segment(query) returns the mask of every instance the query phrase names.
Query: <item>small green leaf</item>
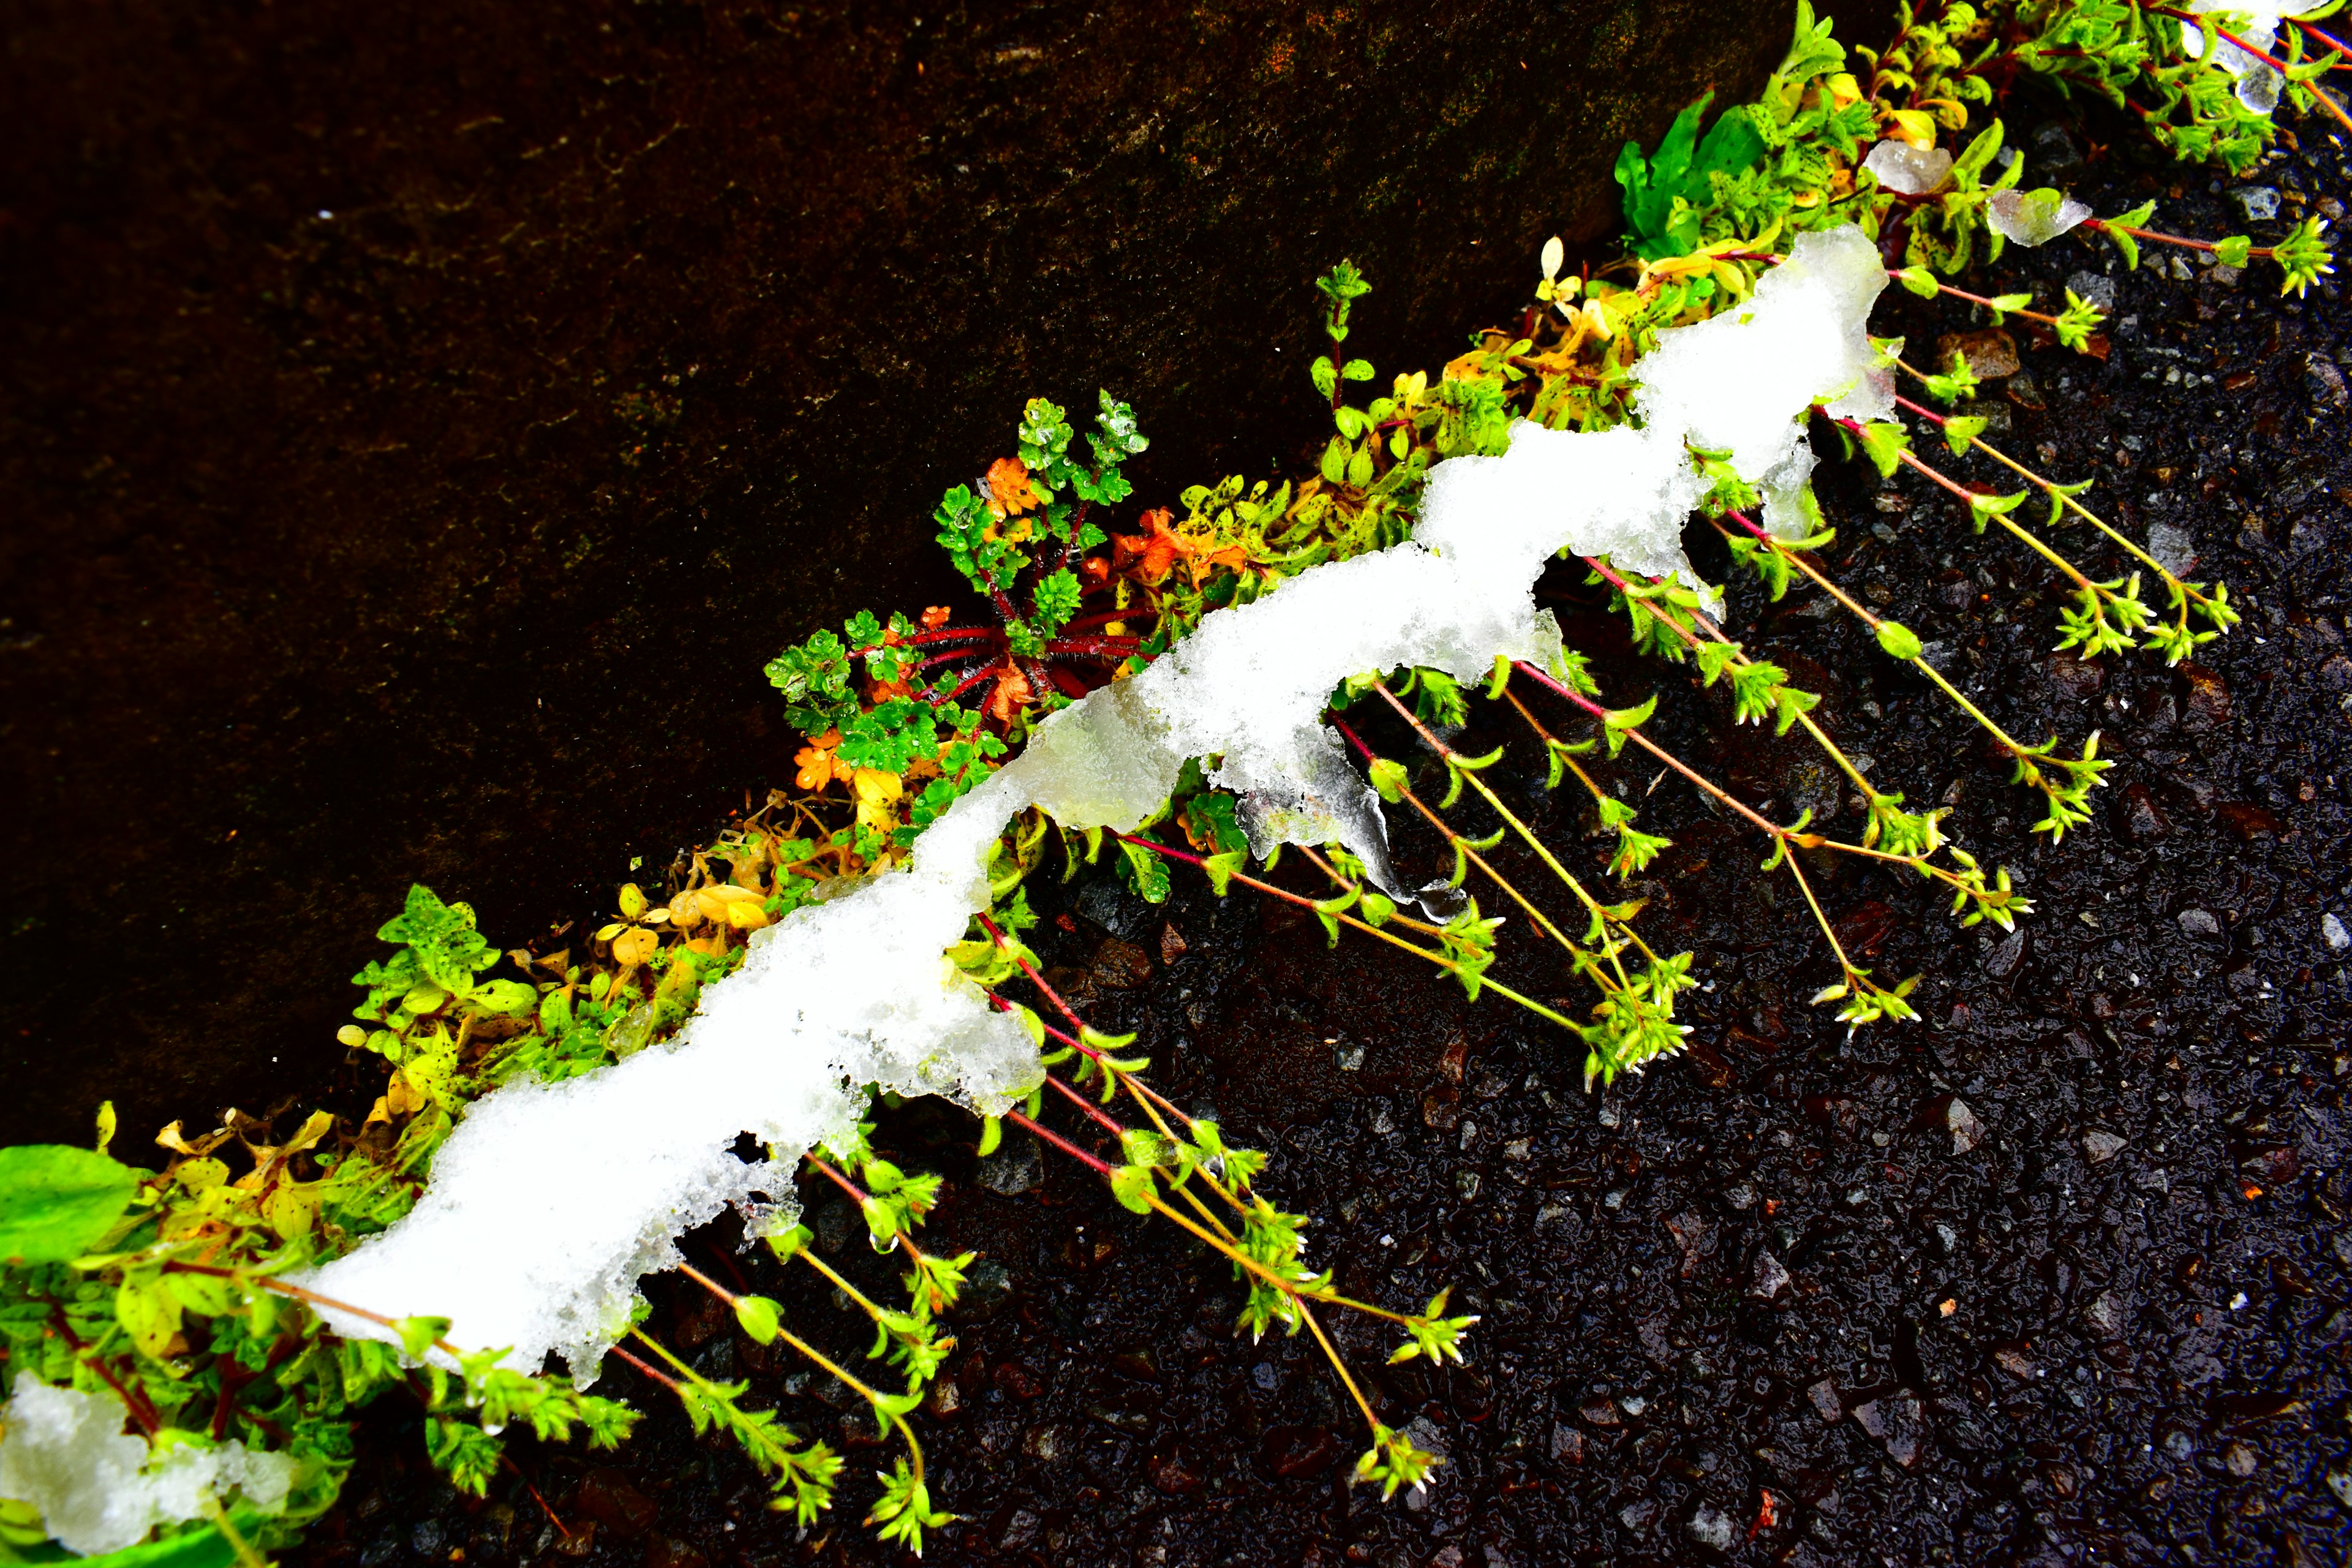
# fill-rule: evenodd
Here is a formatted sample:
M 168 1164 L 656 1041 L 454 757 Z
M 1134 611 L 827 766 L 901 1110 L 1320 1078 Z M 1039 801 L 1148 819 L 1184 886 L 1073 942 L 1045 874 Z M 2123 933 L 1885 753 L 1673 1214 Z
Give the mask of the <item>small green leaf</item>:
M 419 1315 L 398 1319 L 393 1326 L 399 1336 L 404 1352 L 413 1360 L 422 1360 L 436 1340 L 446 1337 L 451 1325 L 449 1319 Z
M 995 1152 L 1002 1142 L 1003 1131 L 1003 1118 L 991 1116 L 983 1118 L 982 1130 L 978 1142 L 977 1152 L 979 1156 L 985 1157 Z
M 1139 1214 L 1150 1212 L 1150 1199 L 1154 1184 L 1152 1172 L 1149 1167 L 1129 1164 L 1115 1168 L 1108 1179 L 1114 1197 L 1125 1207 Z
M 746 1295 L 736 1298 L 734 1304 L 735 1318 L 744 1332 L 761 1345 L 771 1344 L 778 1338 L 783 1313 L 779 1303 L 766 1297 Z
M 1920 658 L 1923 644 L 1916 634 L 1900 623 L 1893 620 L 1880 620 L 1875 627 L 1877 639 L 1882 648 L 1892 657 L 1907 661 Z

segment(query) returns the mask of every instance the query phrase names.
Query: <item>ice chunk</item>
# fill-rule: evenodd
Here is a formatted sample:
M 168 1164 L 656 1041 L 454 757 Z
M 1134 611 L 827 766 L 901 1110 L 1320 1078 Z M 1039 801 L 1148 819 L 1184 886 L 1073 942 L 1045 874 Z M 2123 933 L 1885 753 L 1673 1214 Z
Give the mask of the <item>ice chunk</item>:
M 1008 817 L 1034 804 L 1066 826 L 1130 830 L 1169 795 L 1186 758 L 1203 758 L 1213 781 L 1240 794 L 1253 844 L 1343 842 L 1395 893 L 1378 803 L 1321 722 L 1332 689 L 1351 674 L 1423 665 L 1475 681 L 1501 657 L 1548 664 L 1560 649 L 1558 625 L 1534 605 L 1533 583 L 1556 552 L 1608 556 L 1625 570 L 1690 576 L 1681 531 L 1701 491 L 1685 443 L 1727 450 L 1778 520 L 1794 507 L 1811 462 L 1801 421 L 1816 401 L 1855 417 L 1884 417 L 1893 404 L 1865 333 L 1868 310 L 1887 279 L 1874 247 L 1852 227 L 1803 236 L 1745 304 L 1711 322 L 1667 332 L 1642 367 L 1641 424 L 1585 434 L 1518 424 L 1503 456 L 1454 458 L 1433 469 L 1412 541 L 1300 574 L 1261 599 L 1218 611 L 1143 672 L 1096 692 L 1040 723 L 1025 750 L 925 829 L 906 868 L 880 875 L 757 934 L 740 972 L 706 988 L 700 1012 L 668 1043 L 563 1084 L 515 1083 L 475 1103 L 436 1156 L 427 1191 L 409 1216 L 301 1281 L 320 1293 L 390 1316 L 444 1315 L 458 1346 L 506 1348 L 508 1365 L 532 1370 L 555 1351 L 584 1384 L 625 1324 L 639 1277 L 678 1261 L 674 1237 L 737 1204 L 770 1226 L 791 1219 L 792 1173 L 803 1151 L 847 1130 L 868 1082 L 909 1094 L 942 1093 L 992 1114 L 1034 1086 L 1042 1069 L 1027 1037 L 942 956 L 989 901 L 985 860 Z M 329 1308 L 338 1332 L 390 1338 L 376 1325 Z M 768 1147 L 771 1160 L 746 1163 L 730 1151 L 747 1131 Z
M 39 1511 L 48 1534 L 84 1557 L 121 1550 L 141 1542 L 159 1523 L 180 1523 L 197 1517 L 207 1503 L 238 1488 L 247 1504 L 265 1515 L 282 1512 L 292 1479 L 294 1462 L 285 1455 L 248 1449 L 234 1439 L 211 1447 L 187 1442 L 152 1455 L 147 1442 L 123 1433 L 127 1412 L 121 1397 L 110 1392 L 89 1393 L 42 1384 L 28 1372 L 20 1372 L 0 1419 L 0 1497 L 29 1503 Z
M 1885 190 L 1903 195 L 1926 195 L 1941 188 L 1948 180 L 1955 160 L 1949 152 L 1940 148 L 1919 149 L 1901 142 L 1881 141 L 1872 151 L 1863 164 Z
M 2052 189 L 2022 193 L 2012 190 L 1995 192 L 1987 204 L 1990 226 L 2011 242 L 2034 248 L 2065 234 L 2094 215 L 2088 206 Z
M 2190 0 L 2183 8 L 2193 17 L 2220 13 L 2216 29 L 2225 29 L 2264 54 L 2276 54 L 2277 31 L 2282 16 L 2296 8 L 2273 0 Z M 2246 110 L 2266 115 L 2275 110 L 2284 82 L 2281 73 L 2258 55 L 2225 38 L 2218 38 L 2217 60 L 2236 80 L 2236 95 Z M 2193 20 L 2181 23 L 2183 53 L 2191 59 L 2203 58 L 2204 41 L 2202 26 Z M 2243 30 L 2229 26 L 2229 13 L 2246 19 Z

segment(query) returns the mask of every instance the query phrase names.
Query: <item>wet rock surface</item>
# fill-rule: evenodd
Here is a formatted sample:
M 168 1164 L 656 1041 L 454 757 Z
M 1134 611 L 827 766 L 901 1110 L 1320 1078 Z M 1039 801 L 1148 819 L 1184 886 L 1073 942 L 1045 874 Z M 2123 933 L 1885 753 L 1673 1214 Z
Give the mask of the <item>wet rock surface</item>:
M 950 1178 L 933 1230 L 1008 1270 L 1002 1309 L 960 1328 L 952 1414 L 924 1422 L 938 1497 L 964 1514 L 926 1561 L 1129 1564 L 1547 1564 L 1561 1563 L 2333 1563 L 2352 1552 L 2345 1085 L 2352 1080 L 2341 921 L 2352 906 L 2352 715 L 2324 673 L 2346 645 L 2351 472 L 2338 427 L 2315 418 L 2302 359 L 2352 342 L 2352 316 L 2331 289 L 2282 306 L 2259 280 L 2105 272 L 2102 253 L 2065 242 L 2004 258 L 2000 280 L 2050 296 L 2089 257 L 2116 286 L 2118 317 L 2105 363 L 2021 344 L 2046 410 L 2013 404 L 2005 447 L 2094 489 L 2129 531 L 2162 517 L 2246 605 L 2246 625 L 2176 671 L 2140 655 L 2109 659 L 2095 692 L 2053 679 L 2056 581 L 1997 535 L 1979 537 L 1935 493 L 1839 466 L 1823 485 L 1838 573 L 1948 652 L 1952 678 L 2015 733 L 2105 734 L 2112 797 L 2142 788 L 2171 826 L 2146 836 L 2106 816 L 2052 847 L 1979 734 L 1843 621 L 1734 587 L 1732 623 L 1824 695 L 1823 721 L 1915 803 L 1946 802 L 1956 840 L 2018 873 L 2039 907 L 2023 942 L 1956 926 L 1926 889 L 1843 862 L 1808 868 L 1882 978 L 1918 973 L 1921 1024 L 1845 1036 L 1803 999 L 1833 973 L 1797 900 L 1756 875 L 1757 841 L 1629 763 L 1610 780 L 1677 843 L 1643 881 L 1650 941 L 1698 954 L 1690 1053 L 1598 1096 L 1580 1089 L 1580 1050 L 1364 942 L 1329 950 L 1312 921 L 1178 879 L 1176 897 L 1146 917 L 1104 879 L 1036 889 L 1047 963 L 1087 973 L 1113 938 L 1147 957 L 1149 977 L 1095 994 L 1092 1021 L 1139 1031 L 1160 1088 L 1276 1153 L 1269 1191 L 1317 1217 L 1309 1256 L 1349 1290 L 1402 1308 L 1448 1286 L 1483 1321 L 1462 1368 L 1382 1367 L 1388 1339 L 1330 1314 L 1382 1418 L 1449 1457 L 1426 1496 L 1386 1506 L 1345 1481 L 1362 1431 L 1307 1340 L 1234 1341 L 1238 1288 L 1211 1258 L 1123 1211 L 1066 1159 L 1019 1199 L 976 1182 L 967 1125 L 920 1105 L 886 1121 L 887 1147 Z M 517 1442 L 518 1463 L 566 1520 L 591 1518 L 589 1472 L 616 1468 L 657 1506 L 652 1531 L 717 1563 L 877 1562 L 853 1484 L 830 1526 L 801 1535 L 775 1519 L 738 1457 L 692 1441 L 673 1405 L 615 1374 L 655 1414 L 615 1461 Z M 468 1563 L 635 1568 L 649 1548 L 608 1528 L 567 1549 L 515 1481 L 463 1503 L 425 1478 L 414 1421 L 385 1401 L 348 1495 L 302 1560 L 421 1568 L 462 1541 Z M 1740 730 L 1676 672 L 1635 660 L 1572 574 L 1546 584 L 1614 696 L 1663 689 L 1660 740 L 1781 807 L 1795 749 Z M 2227 232 L 2238 216 L 2199 174 L 2128 166 L 2110 149 L 2078 188 L 2104 212 L 2167 190 L 2162 219 L 2188 232 Z M 760 1396 L 871 1470 L 870 1426 L 814 1398 L 800 1370 L 734 1343 Z M 2284 193 L 2344 195 L 2342 153 L 2321 138 L 2254 176 Z M 865 1338 L 814 1289 L 743 1259 L 832 1350 L 855 1355 Z M 1534 799 L 1533 821 L 1596 879 L 1607 855 L 1566 793 Z M 1961 313 L 1900 297 L 1878 325 L 1921 342 L 1972 325 Z M 1496 972 L 1587 1005 L 1520 935 Z M 894 1271 L 845 1226 L 835 1261 L 876 1289 Z M 656 1324 L 675 1335 L 700 1310 L 666 1280 Z M 1401 825 L 1407 870 L 1438 865 L 1439 846 Z M 1483 719 L 1464 749 L 1524 739 Z M 1540 888 L 1532 857 L 1502 850 L 1507 874 Z M 2079 528 L 2055 537 L 2111 575 Z M 1980 584 L 1978 597 L 1940 595 L 1943 572 Z
M 502 942 L 600 908 L 637 854 L 657 866 L 706 823 L 789 773 L 793 745 L 760 672 L 778 647 L 859 608 L 964 602 L 927 521 L 940 492 L 1002 452 L 1029 395 L 1091 410 L 1100 386 L 1133 403 L 1156 448 L 1130 470 L 1144 505 L 1232 472 L 1290 471 L 1326 423 L 1304 373 L 1318 346 L 1312 278 L 1351 255 L 1377 286 L 1349 348 L 1393 369 L 1520 305 L 1543 237 L 1612 229 L 1615 153 L 1706 87 L 1748 96 L 1786 47 L 1790 3 L 1463 0 L 1433 14 L 1346 1 L 1234 6 L 601 0 L 548 14 L 464 0 L 232 8 L 172 2 L 127 10 L 41 2 L 16 9 L 0 72 L 0 776 L 18 884 L 0 958 L 1 1139 L 81 1138 L 101 1096 L 142 1135 L 173 1116 L 275 1103 L 344 1020 L 340 988 L 413 879 L 473 902 Z

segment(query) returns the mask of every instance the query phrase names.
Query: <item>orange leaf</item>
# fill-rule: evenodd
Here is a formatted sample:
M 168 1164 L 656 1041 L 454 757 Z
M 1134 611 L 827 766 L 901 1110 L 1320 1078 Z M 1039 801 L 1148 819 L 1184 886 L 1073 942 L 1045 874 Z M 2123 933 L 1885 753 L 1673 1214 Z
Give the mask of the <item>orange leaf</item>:
M 1009 723 L 1015 713 L 1027 705 L 1033 694 L 1031 684 L 1024 673 L 1008 662 L 998 675 L 987 704 L 987 712 L 1000 723 Z
M 811 740 L 811 743 L 795 753 L 794 760 L 797 770 L 795 784 L 803 790 L 822 792 L 834 779 L 849 779 L 854 771 L 833 753 L 842 742 L 838 730 L 835 729 Z
M 944 626 L 950 617 L 950 608 L 944 605 L 927 606 L 919 617 L 921 626 L 927 630 L 933 630 Z
M 986 487 L 989 493 L 991 510 L 998 518 L 1019 514 L 1042 503 L 1044 497 L 1035 490 L 1025 464 L 1016 458 L 999 458 L 991 465 L 986 476 Z

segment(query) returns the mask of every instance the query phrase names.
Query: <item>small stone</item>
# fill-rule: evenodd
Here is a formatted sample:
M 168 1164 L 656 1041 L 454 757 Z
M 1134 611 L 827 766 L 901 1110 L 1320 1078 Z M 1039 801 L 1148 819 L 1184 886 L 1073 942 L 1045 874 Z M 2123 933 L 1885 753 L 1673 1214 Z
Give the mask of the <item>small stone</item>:
M 2193 537 L 2187 530 L 2170 522 L 2154 521 L 2147 528 L 2147 546 L 2150 553 L 2168 571 L 2179 576 L 2185 576 L 2195 569 L 2199 558 L 2194 548 Z
M 1328 1470 L 1340 1453 L 1338 1439 L 1325 1426 L 1279 1426 L 1268 1429 L 1260 1446 L 1261 1458 L 1268 1470 L 1283 1480 L 1309 1479 Z
M 1807 1391 L 1809 1400 L 1824 1424 L 1832 1426 L 1843 1418 L 1845 1413 L 1837 1389 L 1832 1380 L 1824 1378 L 1811 1385 Z
M 1022 1507 L 1013 1511 L 997 1538 L 998 1548 L 1007 1551 L 1019 1551 L 1034 1543 L 1042 1521 L 1039 1514 L 1032 1509 Z
M 2111 1159 L 2126 1146 L 2126 1141 L 2118 1135 L 2101 1130 L 2094 1130 L 2084 1132 L 2081 1141 L 2086 1159 L 2092 1164 L 2102 1163 Z
M 2105 1338 L 2119 1338 L 2128 1326 L 2131 1314 L 2130 1303 L 2113 1289 L 2098 1294 L 2084 1310 L 2084 1321 L 2096 1332 Z
M 573 1496 L 575 1508 L 623 1537 L 635 1538 L 650 1530 L 658 1516 L 658 1504 L 635 1485 L 624 1472 L 608 1467 L 589 1470 Z
M 1644 1497 L 1636 1499 L 1619 1510 L 1620 1521 L 1627 1530 L 1639 1534 L 1646 1531 L 1654 1521 L 1658 1510 L 1658 1505 L 1654 1499 Z
M 1909 1394 L 1897 1394 L 1857 1406 L 1852 1413 L 1853 1420 L 1868 1435 L 1880 1442 L 1895 1463 L 1906 1469 L 1916 1467 L 1924 1452 L 1927 1434 L 1924 1407 Z
M 1549 1204 L 1538 1208 L 1534 1220 L 1534 1231 L 1556 1254 L 1572 1250 L 1582 1238 L 1584 1228 L 1581 1217 L 1575 1209 L 1565 1205 Z
M 2075 658 L 2066 653 L 2055 653 L 2049 658 L 2048 668 L 2053 683 L 2063 696 L 2085 701 L 2097 694 L 2105 685 L 2105 671 L 2097 663 Z
M 1951 1136 L 1953 1154 L 1963 1155 L 1973 1152 L 1984 1140 L 1984 1127 L 1975 1112 L 1962 1100 L 1953 1096 L 1941 1114 L 1942 1124 Z
M 1735 1526 L 1731 1520 L 1707 1504 L 1702 1502 L 1696 1510 L 1687 1527 L 1689 1536 L 1701 1549 L 1719 1553 L 1730 1552 L 1735 1537 Z
M 1502 1152 L 1505 1159 L 1513 1162 L 1528 1162 L 1531 1157 L 1531 1139 L 1520 1138 L 1504 1143 Z
M 1950 371 L 1956 355 L 1964 355 L 1973 374 L 1980 380 L 1995 380 L 2018 374 L 2021 364 L 2014 338 L 2003 329 L 1988 329 L 1970 332 L 1947 334 L 1937 340 L 1936 362 L 1940 370 Z
M 1353 1041 L 1342 1041 L 1334 1050 L 1335 1066 L 1340 1070 L 1351 1072 L 1360 1070 L 1366 1058 L 1366 1048 L 1361 1043 Z
M 2342 374 L 2331 358 L 2316 353 L 2305 355 L 2305 385 L 2314 401 L 2328 408 L 2342 410 L 2347 402 L 2347 390 Z
M 2218 938 L 2221 933 L 2221 923 L 2212 912 L 2200 908 L 2191 908 L 2181 910 L 2176 921 L 2184 934 L 2195 938 Z
M 978 1163 L 977 1180 L 982 1186 L 1009 1197 L 1031 1192 L 1042 1184 L 1044 1173 L 1043 1152 L 1036 1139 L 1026 1131 L 1008 1130 L 997 1150 Z
M 1769 1250 L 1759 1253 L 1755 1266 L 1753 1279 L 1748 1294 L 1752 1298 L 1767 1300 L 1774 1300 L 1790 1284 L 1790 1277 L 1783 1265 Z
M 1740 1183 L 1725 1193 L 1725 1200 L 1733 1209 L 1744 1211 L 1753 1206 L 1759 1197 L 1755 1190 L 1749 1184 Z
M 2179 671 L 2189 681 L 2191 689 L 2181 721 L 2182 731 L 2193 734 L 2209 732 L 2230 721 L 2232 711 L 2231 699 L 2226 687 L 2216 673 L 2192 662 L 2184 662 Z
M 2079 269 L 2066 279 L 2065 288 L 2105 314 L 2113 314 L 2116 304 L 2116 285 L 2111 277 Z
M 2278 189 L 2265 185 L 2247 185 L 2239 187 L 2231 193 L 2231 200 L 2247 223 L 2267 221 L 2277 216 L 2281 197 Z
M 2053 121 L 2044 123 L 2035 131 L 2032 138 L 2032 167 L 2038 174 L 2062 174 L 2080 167 L 2084 161 L 2084 152 L 2063 125 Z M 2110 305 L 2103 305 L 2101 309 L 2112 309 Z
M 1581 1431 L 1564 1423 L 1556 1422 L 1551 1428 L 1549 1449 L 1551 1458 L 1557 1463 L 1582 1464 L 1585 1442 Z
M 2116 810 L 2117 826 L 2126 837 L 2135 844 L 2150 844 L 2168 835 L 2171 827 L 2168 819 L 2148 789 L 2142 784 L 2135 783 L 2127 786 L 2118 800 Z
M 2257 1468 L 2258 1462 L 2254 1451 L 2243 1443 L 2232 1441 L 2224 1451 L 2224 1463 L 2233 1476 L 2242 1479 L 2252 1476 Z
M 2352 948 L 2352 931 L 2348 931 L 2345 923 L 2337 915 L 2331 911 L 2324 914 L 2320 923 L 2321 936 L 2332 952 L 2341 953 Z
M 1131 989 L 1147 984 L 1152 975 L 1152 961 L 1144 949 L 1115 937 L 1106 939 L 1096 952 L 1088 973 L 1096 988 L 1106 990 Z
M 2339 1464 L 2328 1471 L 2326 1478 L 2327 1486 L 2347 1512 L 2352 1512 L 2352 1463 Z
M 1988 975 L 1996 980 L 2005 980 L 2015 974 L 2022 961 L 2025 948 L 2025 930 L 2021 927 L 2012 931 L 1987 952 L 1982 963 Z
M 983 1257 L 967 1273 L 964 1291 L 948 1316 L 957 1323 L 974 1323 L 987 1321 L 1002 1310 L 1013 1295 L 1013 1284 L 1010 1271 L 998 1259 Z
M 1481 1178 L 1477 1171 L 1461 1170 L 1455 1173 L 1455 1184 L 1459 1194 L 1465 1201 L 1475 1199 L 1479 1190 Z

